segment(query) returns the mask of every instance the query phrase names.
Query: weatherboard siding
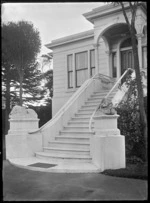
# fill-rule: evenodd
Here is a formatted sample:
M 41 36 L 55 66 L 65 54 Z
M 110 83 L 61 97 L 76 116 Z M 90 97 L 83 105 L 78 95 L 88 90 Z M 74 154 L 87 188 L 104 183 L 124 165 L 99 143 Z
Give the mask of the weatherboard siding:
M 53 87 L 54 85 L 53 108 L 53 113 L 52 111 L 53 117 L 57 112 L 68 100 L 72 95 L 78 88 L 71 89 L 73 88 L 68 89 L 67 69 L 67 55 L 72 54 L 78 53 L 84 51 L 86 51 L 94 49 L 93 42 L 94 44 L 94 38 L 92 37 L 85 39 L 59 46 L 55 47 L 53 50 L 53 57 L 54 65 L 53 63 L 54 68 L 53 72 L 54 78 Z

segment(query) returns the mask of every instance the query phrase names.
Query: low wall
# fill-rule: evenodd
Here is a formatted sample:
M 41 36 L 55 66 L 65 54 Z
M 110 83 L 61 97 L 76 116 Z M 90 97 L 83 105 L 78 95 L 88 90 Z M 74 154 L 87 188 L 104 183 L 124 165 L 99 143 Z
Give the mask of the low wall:
M 9 130 L 7 135 L 6 136 L 6 159 L 19 158 L 29 157 L 34 156 L 34 153 L 42 150 L 42 136 L 40 133 L 34 134 L 28 134 L 29 131 L 35 129 L 33 130 L 37 130 L 38 128 L 39 119 L 37 118 L 37 114 L 31 109 L 26 109 L 25 107 L 15 106 L 12 110 L 9 116 L 11 118 L 9 119 L 10 125 L 10 130 Z
M 90 139 L 90 150 L 92 158 L 92 162 L 99 168 L 103 171 L 107 169 L 115 169 L 124 168 L 126 167 L 125 156 L 125 137 L 121 135 L 119 129 L 117 129 L 117 121 L 118 115 L 100 115 L 94 117 L 94 127 L 95 135 L 93 135 Z

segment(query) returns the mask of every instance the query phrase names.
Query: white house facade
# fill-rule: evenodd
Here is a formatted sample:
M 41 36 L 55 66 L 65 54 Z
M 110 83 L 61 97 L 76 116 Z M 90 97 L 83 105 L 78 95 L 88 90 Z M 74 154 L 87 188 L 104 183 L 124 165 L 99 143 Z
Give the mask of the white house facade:
M 91 77 L 96 73 L 100 73 L 117 79 L 121 76 L 125 69 L 133 67 L 133 55 L 131 45 L 131 39 L 129 33 L 128 27 L 126 22 L 120 5 L 114 6 L 112 3 L 107 5 L 96 8 L 89 12 L 82 15 L 92 23 L 94 28 L 91 30 L 52 41 L 52 43 L 45 45 L 49 48 L 53 50 L 54 82 L 53 112 L 53 116 L 78 88 L 82 85 L 84 81 Z M 145 4 L 142 4 L 138 7 L 135 24 L 137 36 L 137 42 L 139 58 L 140 68 L 147 68 L 147 26 L 146 9 Z M 127 10 L 127 14 L 129 19 L 131 18 L 131 14 L 130 10 L 128 6 L 128 2 L 124 4 Z
M 17 106 L 13 109 L 10 115 L 10 129 L 6 138 L 6 157 L 11 162 L 34 170 L 31 164 L 38 162 L 50 163 L 55 165 L 47 172 L 100 172 L 106 169 L 117 169 L 126 167 L 125 148 L 125 136 L 120 134 L 120 131 L 117 126 L 117 122 L 118 116 L 113 108 L 102 108 L 103 101 L 110 101 L 116 103 L 119 99 L 123 97 L 128 88 L 124 85 L 124 91 L 117 89 L 118 85 L 128 70 L 133 67 L 134 62 L 129 31 L 120 5 L 107 4 L 107 5 L 96 8 L 87 13 L 83 14 L 85 18 L 93 24 L 93 29 L 88 31 L 55 40 L 46 45 L 49 49 L 53 50 L 53 85 L 54 93 L 52 107 L 53 118 L 40 128 L 38 128 L 38 119 L 36 114 L 30 109 L 27 110 Z M 147 70 L 147 33 L 146 6 L 144 3 L 140 3 L 137 10 L 135 22 L 140 70 Z M 129 20 L 132 17 L 128 6 L 129 2 L 124 2 Z

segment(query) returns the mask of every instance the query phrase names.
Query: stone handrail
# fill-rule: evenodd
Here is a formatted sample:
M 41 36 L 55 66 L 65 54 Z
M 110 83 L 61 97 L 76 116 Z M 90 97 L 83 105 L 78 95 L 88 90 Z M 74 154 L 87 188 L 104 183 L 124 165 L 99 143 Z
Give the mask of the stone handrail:
M 67 110 L 80 95 L 84 92 L 86 88 L 88 88 L 93 81 L 98 75 L 99 74 L 95 74 L 93 77 L 85 81 L 83 84 L 71 97 L 62 107 L 55 115 L 54 117 L 40 128 L 37 130 L 32 132 L 28 132 L 31 134 L 34 133 L 39 132 L 44 129 L 48 127 L 50 127 L 56 123 L 54 122 L 57 122 Z
M 130 68 L 128 68 L 122 75 L 111 89 L 104 98 L 105 99 L 109 98 L 108 97 L 118 85 L 122 79 L 126 74 L 129 70 L 133 70 Z M 93 113 L 91 116 L 89 123 L 89 131 L 92 132 L 91 127 L 92 120 L 95 114 L 99 108 L 101 104 L 102 103 L 98 104 Z

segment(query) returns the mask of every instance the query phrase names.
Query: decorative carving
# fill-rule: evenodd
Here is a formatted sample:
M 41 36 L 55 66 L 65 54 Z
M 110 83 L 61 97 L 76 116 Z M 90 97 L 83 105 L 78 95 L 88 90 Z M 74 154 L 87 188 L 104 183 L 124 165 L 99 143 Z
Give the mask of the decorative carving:
M 17 105 L 16 106 L 15 105 L 9 115 L 10 118 L 37 118 L 37 115 L 35 111 L 31 109 L 27 109 L 24 107 Z
M 135 28 L 137 32 L 137 34 L 142 33 L 144 25 L 145 25 L 145 20 L 140 16 L 138 17 L 137 18 L 135 22 Z
M 143 33 L 140 33 L 136 34 L 137 39 L 141 39 L 144 35 Z
M 102 100 L 97 110 L 97 113 L 100 114 L 112 115 L 116 114 L 116 110 L 115 109 L 120 102 L 126 98 L 126 94 L 129 88 L 129 86 L 125 81 L 118 90 L 112 100 L 110 100 L 107 98 L 102 99 Z M 131 78 L 134 79 L 135 77 L 135 71 L 131 71 Z
M 94 49 L 95 48 L 97 48 L 101 45 L 99 44 L 95 43 L 97 44 L 93 44 Z
M 37 116 L 36 112 L 32 109 L 27 109 L 27 111 L 28 115 L 29 115 L 33 118 L 37 118 Z
M 112 53 L 111 52 L 110 50 L 106 50 L 105 52 L 108 56 Z
M 117 113 L 116 112 L 111 101 L 105 98 L 103 99 L 102 100 L 96 113 L 99 114 L 113 115 Z

